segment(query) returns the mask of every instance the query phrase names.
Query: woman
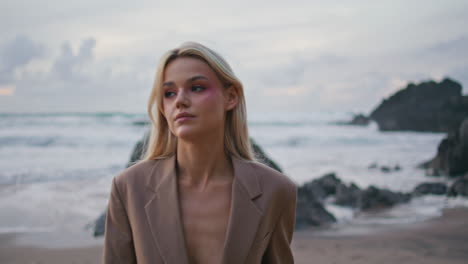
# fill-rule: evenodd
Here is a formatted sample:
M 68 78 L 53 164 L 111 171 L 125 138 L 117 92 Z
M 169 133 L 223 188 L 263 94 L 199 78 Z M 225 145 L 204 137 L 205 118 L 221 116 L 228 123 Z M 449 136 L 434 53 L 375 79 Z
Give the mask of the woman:
M 295 184 L 284 175 L 255 161 L 252 153 L 247 129 L 245 103 L 242 84 L 222 57 L 202 44 L 190 42 L 164 54 L 158 67 L 154 84 L 148 103 L 148 113 L 153 125 L 144 159 L 121 173 L 113 179 L 108 209 L 105 234 L 104 263 L 175 263 L 294 263 L 290 246 L 294 228 L 297 190 Z

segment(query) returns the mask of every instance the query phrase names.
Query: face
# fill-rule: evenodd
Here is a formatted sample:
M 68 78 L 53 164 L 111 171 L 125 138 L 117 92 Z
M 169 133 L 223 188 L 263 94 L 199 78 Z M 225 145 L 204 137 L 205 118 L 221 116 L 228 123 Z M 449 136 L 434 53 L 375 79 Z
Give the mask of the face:
M 187 57 L 180 57 L 169 63 L 166 67 L 164 74 L 163 83 L 161 92 L 162 96 L 163 113 L 171 131 L 176 137 L 188 140 L 193 140 L 206 138 L 210 138 L 217 133 L 224 133 L 224 124 L 226 111 L 231 110 L 237 103 L 237 93 L 233 87 L 228 88 L 224 88 L 221 82 L 213 70 L 203 61 L 195 58 Z

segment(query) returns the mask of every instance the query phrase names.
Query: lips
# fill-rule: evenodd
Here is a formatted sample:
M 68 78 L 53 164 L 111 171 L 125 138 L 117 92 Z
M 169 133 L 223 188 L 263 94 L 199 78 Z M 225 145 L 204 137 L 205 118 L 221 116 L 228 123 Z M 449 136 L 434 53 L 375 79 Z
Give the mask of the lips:
M 193 115 L 188 113 L 182 112 L 184 113 L 178 113 L 180 114 L 176 115 L 175 121 L 179 120 L 177 119 L 186 118 L 191 118 L 196 116 Z

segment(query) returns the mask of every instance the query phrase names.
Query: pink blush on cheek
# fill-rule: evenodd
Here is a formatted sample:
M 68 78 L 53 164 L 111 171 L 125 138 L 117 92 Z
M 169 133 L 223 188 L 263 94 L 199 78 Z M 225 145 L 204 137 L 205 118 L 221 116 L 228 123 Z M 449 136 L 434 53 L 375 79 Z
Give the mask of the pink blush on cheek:
M 210 87 L 205 87 L 207 88 L 203 91 L 203 95 L 202 100 L 205 101 L 215 101 L 220 99 L 219 94 L 217 90 L 213 87 L 209 86 Z

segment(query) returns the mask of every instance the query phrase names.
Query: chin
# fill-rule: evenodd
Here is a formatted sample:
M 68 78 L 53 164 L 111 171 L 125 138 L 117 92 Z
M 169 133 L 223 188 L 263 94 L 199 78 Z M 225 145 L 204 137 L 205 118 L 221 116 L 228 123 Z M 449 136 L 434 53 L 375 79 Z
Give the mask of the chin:
M 189 128 L 182 128 L 175 132 L 178 132 L 174 134 L 176 135 L 176 137 L 181 140 L 188 141 L 196 140 L 202 132 L 197 129 Z

